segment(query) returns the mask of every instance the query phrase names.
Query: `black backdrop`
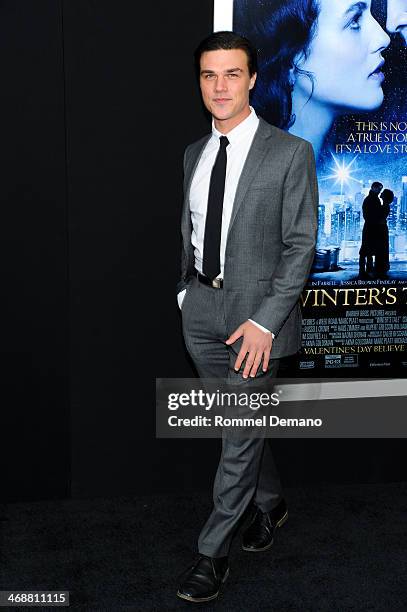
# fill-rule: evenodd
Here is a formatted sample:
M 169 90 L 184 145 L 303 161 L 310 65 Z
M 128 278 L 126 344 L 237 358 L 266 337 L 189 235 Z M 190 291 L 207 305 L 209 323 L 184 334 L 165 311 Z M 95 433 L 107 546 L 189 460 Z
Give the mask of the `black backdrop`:
M 1 127 L 1 209 L 2 295 L 1 342 L 2 406 L 3 500 L 14 500 L 172 492 L 210 488 L 219 453 L 219 440 L 156 440 L 154 434 L 154 378 L 192 376 L 193 371 L 184 351 L 174 289 L 178 273 L 183 147 L 209 130 L 209 123 L 202 110 L 193 72 L 192 52 L 199 40 L 212 30 L 212 0 L 149 3 L 150 10 L 133 1 L 83 0 L 3 0 L 0 5 Z M 277 440 L 275 454 L 285 483 L 395 481 L 404 479 L 404 440 Z

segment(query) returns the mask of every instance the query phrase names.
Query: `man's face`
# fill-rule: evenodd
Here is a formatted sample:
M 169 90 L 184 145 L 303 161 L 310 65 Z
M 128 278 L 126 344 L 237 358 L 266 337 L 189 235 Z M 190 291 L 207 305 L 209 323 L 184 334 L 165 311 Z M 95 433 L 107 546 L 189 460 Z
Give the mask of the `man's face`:
M 390 32 L 395 33 L 399 33 L 403 37 L 407 46 L 407 0 L 387 0 L 387 14 L 386 29 Z
M 250 114 L 249 103 L 249 92 L 254 86 L 256 74 L 250 77 L 248 67 L 248 61 L 246 53 L 242 49 L 220 50 L 203 52 L 200 61 L 200 86 L 203 100 L 206 107 L 213 116 L 216 128 L 225 133 L 234 128 Z

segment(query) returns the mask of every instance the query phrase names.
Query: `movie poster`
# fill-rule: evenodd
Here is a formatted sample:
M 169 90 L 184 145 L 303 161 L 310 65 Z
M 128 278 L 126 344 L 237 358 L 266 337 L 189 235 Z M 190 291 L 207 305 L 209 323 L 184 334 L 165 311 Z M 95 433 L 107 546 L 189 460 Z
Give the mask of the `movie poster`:
M 299 373 L 314 375 L 361 375 L 406 373 L 407 369 L 407 26 L 407 0 L 384 0 L 360 2 L 344 0 L 234 0 L 233 4 L 215 2 L 215 30 L 232 29 L 252 40 L 259 52 L 259 74 L 251 102 L 258 113 L 269 122 L 311 142 L 316 156 L 319 189 L 318 228 L 317 248 L 310 277 L 302 295 L 304 324 L 302 352 L 297 364 Z

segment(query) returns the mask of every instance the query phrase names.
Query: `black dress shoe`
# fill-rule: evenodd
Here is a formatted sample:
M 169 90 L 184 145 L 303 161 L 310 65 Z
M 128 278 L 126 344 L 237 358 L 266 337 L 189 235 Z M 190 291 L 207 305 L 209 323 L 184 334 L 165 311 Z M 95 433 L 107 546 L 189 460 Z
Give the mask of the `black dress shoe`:
M 212 558 L 204 555 L 200 555 L 199 559 L 192 567 L 187 570 L 187 575 L 178 589 L 177 596 L 185 600 L 193 602 L 203 602 L 215 599 L 219 594 L 221 585 L 225 582 L 229 574 L 228 557 Z
M 285 501 L 281 500 L 277 507 L 269 512 L 263 513 L 257 506 L 252 520 L 249 526 L 243 535 L 243 539 L 242 546 L 243 550 L 251 552 L 257 552 L 264 551 L 270 548 L 273 542 L 274 533 L 276 528 L 282 526 L 288 518 L 288 513 Z

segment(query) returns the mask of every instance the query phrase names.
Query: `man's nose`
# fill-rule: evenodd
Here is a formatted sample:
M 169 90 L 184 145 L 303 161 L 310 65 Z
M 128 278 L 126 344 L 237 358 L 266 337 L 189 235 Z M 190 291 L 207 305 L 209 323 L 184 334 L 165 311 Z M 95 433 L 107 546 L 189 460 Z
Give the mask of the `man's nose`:
M 407 3 L 406 1 L 405 10 L 389 10 L 387 16 L 386 27 L 387 31 L 393 33 L 400 32 L 403 28 L 407 27 Z
M 395 32 L 397 27 L 396 22 L 395 15 L 394 11 L 388 11 L 386 23 L 386 30 L 389 32 L 393 33 Z
M 221 75 L 216 79 L 215 86 L 216 91 L 225 91 L 227 88 L 227 82 L 226 78 L 222 75 Z

